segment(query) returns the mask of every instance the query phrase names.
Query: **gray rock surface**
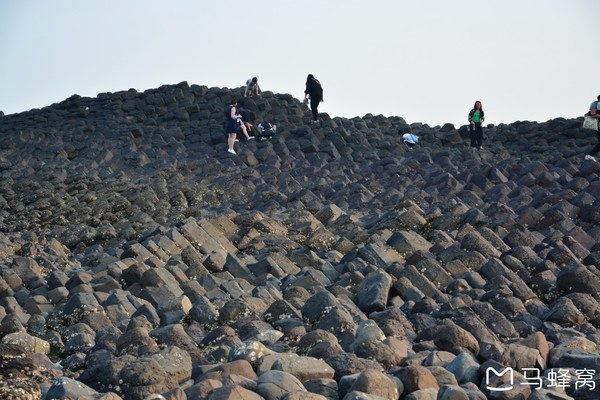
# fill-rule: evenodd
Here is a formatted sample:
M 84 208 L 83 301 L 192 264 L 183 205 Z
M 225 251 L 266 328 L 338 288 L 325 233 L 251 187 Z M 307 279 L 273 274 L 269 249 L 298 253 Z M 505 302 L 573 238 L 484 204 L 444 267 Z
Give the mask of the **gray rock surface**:
M 469 148 L 467 129 L 406 122 L 403 118 L 369 114 L 349 119 L 321 114 L 319 124 L 310 125 L 309 109 L 291 95 L 268 92 L 245 100 L 244 108 L 279 126 L 274 138 L 236 142 L 237 157 L 226 152 L 223 109 L 242 89 L 212 88 L 182 82 L 140 92 L 131 89 L 90 98 L 76 95 L 48 107 L 0 117 L 0 398 L 89 397 L 94 399 L 195 398 L 299 399 L 382 398 L 485 398 L 482 382 L 488 365 L 538 369 L 541 376 L 584 368 L 599 370 L 600 234 L 600 164 L 582 158 L 595 143 L 595 137 L 581 128 L 581 120 L 558 118 L 542 123 L 525 121 L 484 127 L 486 147 L 479 151 Z M 533 390 L 530 398 L 596 398 L 597 393 L 585 386 L 558 394 Z M 409 151 L 401 141 L 401 133 L 409 130 L 422 137 L 418 147 Z M 505 395 L 528 397 L 527 388 L 520 387 Z

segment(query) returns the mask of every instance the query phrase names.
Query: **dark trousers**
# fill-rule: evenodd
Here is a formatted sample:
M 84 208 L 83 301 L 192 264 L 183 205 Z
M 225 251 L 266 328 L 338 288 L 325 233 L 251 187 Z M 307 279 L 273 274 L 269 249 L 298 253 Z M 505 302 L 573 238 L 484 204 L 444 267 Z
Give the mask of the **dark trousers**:
M 481 123 L 474 123 L 473 125 L 469 125 L 471 144 L 472 147 L 480 147 L 482 146 L 483 138 L 483 133 Z
M 312 98 L 310 100 L 310 105 L 312 113 L 313 119 L 313 121 L 317 121 L 318 119 L 318 106 L 320 102 L 320 100 L 316 100 Z
M 596 134 L 598 139 L 598 143 L 595 146 L 591 151 L 589 154 L 589 155 L 594 156 L 600 151 L 600 131 L 597 131 Z

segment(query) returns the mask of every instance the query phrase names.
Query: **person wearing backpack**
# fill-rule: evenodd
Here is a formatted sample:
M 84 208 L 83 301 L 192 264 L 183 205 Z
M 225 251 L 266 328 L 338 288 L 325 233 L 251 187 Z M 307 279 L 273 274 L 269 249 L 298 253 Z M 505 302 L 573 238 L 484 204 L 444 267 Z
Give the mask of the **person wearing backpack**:
M 310 73 L 307 77 L 304 102 L 306 103 L 310 98 L 310 106 L 312 113 L 312 123 L 318 123 L 318 107 L 319 103 L 323 101 L 323 90 L 321 85 L 319 81 Z
M 597 123 L 600 123 L 600 95 L 596 99 L 590 106 L 589 112 L 586 114 L 597 120 Z M 585 160 L 597 161 L 594 156 L 600 151 L 600 131 L 596 130 L 596 134 L 598 139 L 598 142 L 592 149 L 585 157 Z
M 270 139 L 276 134 L 277 126 L 272 124 L 268 121 L 264 121 L 259 124 L 257 128 L 259 132 L 258 140 L 261 141 L 268 140 Z
M 247 80 L 246 83 L 246 88 L 244 93 L 244 97 L 258 96 L 262 93 L 260 88 L 258 84 L 258 80 L 256 76 L 252 78 Z
M 468 115 L 469 127 L 471 143 L 471 147 L 477 147 L 478 149 L 482 149 L 483 136 L 482 125 L 484 121 L 484 112 L 480 101 L 476 101 L 473 108 Z
M 238 114 L 236 108 L 237 104 L 237 100 L 234 99 L 225 109 L 224 113 L 226 118 L 226 132 L 228 135 L 228 152 L 234 155 L 238 155 L 237 154 L 234 149 L 234 146 L 236 139 L 239 126 L 237 121 L 240 120 L 241 122 L 241 115 Z

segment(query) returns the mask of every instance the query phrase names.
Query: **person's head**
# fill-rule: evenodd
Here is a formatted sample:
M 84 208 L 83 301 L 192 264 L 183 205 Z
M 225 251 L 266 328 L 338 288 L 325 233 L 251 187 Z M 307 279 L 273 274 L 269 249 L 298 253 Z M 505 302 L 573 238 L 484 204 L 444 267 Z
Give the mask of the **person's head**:
M 237 99 L 232 99 L 230 103 L 230 105 L 235 106 L 237 105 Z
M 312 74 L 308 74 L 307 78 L 307 82 L 308 81 L 315 78 L 314 77 Z
M 478 100 L 476 101 L 475 101 L 474 105 L 474 109 L 476 110 L 480 110 L 482 109 L 482 105 L 480 101 Z
M 600 101 L 600 95 L 598 95 L 597 100 Z
M 252 79 L 252 83 L 257 83 L 257 79 L 258 81 L 257 77 L 253 77 Z

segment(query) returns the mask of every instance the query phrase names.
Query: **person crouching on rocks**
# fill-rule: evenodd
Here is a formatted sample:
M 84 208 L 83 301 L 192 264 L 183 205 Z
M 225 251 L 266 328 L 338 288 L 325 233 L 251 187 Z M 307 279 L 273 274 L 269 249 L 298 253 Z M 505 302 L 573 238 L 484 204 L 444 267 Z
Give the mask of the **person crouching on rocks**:
M 252 132 L 254 127 L 253 124 L 256 118 L 255 114 L 249 110 L 243 108 L 243 101 L 239 99 L 238 104 L 237 113 L 241 116 L 240 121 L 237 121 L 240 129 L 248 141 L 249 140 L 254 139 L 254 136 L 250 136 L 250 132 Z
M 484 121 L 484 112 L 480 101 L 476 101 L 473 108 L 468 115 L 469 126 L 471 142 L 471 147 L 476 147 L 482 149 L 483 134 L 482 129 L 482 124 Z
M 247 85 L 244 93 L 244 97 L 258 96 L 261 94 L 261 90 L 258 84 L 258 80 L 256 76 L 246 81 L 246 85 Z
M 277 126 L 267 121 L 262 121 L 258 126 L 259 135 L 258 138 L 259 141 L 269 140 L 276 134 Z
M 226 132 L 228 135 L 228 152 L 235 155 L 237 154 L 234 149 L 234 145 L 237 137 L 238 127 L 238 120 L 242 121 L 241 120 L 241 115 L 238 114 L 236 108 L 237 104 L 237 100 L 232 100 L 230 104 L 225 108 L 226 126 Z
M 410 132 L 402 134 L 403 143 L 408 146 L 409 150 L 413 150 L 413 149 L 419 141 L 419 137 Z M 401 132 L 402 131 L 398 132 L 401 133 Z

